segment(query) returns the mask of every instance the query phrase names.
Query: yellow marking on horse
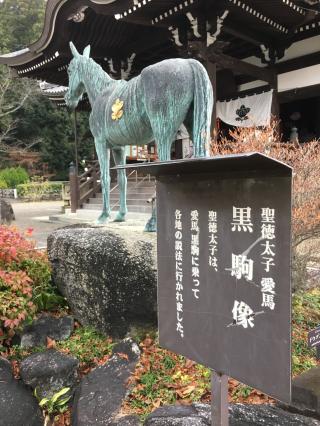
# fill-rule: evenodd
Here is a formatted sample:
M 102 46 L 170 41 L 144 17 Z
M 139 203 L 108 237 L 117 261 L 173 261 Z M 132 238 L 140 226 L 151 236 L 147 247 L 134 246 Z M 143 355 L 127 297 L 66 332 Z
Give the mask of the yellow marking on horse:
M 112 114 L 111 116 L 112 120 L 120 120 L 123 115 L 123 109 L 124 102 L 119 100 L 118 98 L 112 106 Z

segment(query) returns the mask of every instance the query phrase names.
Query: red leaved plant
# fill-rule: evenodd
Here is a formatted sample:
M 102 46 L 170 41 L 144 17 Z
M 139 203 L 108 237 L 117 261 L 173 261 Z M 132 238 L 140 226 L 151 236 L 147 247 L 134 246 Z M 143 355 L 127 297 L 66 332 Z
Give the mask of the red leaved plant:
M 45 254 L 36 250 L 33 242 L 28 240 L 14 228 L 1 225 L 0 228 L 0 343 L 13 336 L 16 330 L 21 326 L 23 322 L 33 317 L 36 311 L 36 307 L 33 300 L 35 285 L 40 280 L 49 276 L 49 265 L 47 260 Z

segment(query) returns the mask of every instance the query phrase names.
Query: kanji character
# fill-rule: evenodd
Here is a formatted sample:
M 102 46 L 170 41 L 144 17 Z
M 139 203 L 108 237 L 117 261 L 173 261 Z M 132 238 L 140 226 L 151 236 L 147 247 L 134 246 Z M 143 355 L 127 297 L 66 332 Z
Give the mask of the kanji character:
M 232 231 L 242 231 L 247 232 L 248 230 L 251 234 L 253 231 L 253 225 L 251 221 L 251 208 L 249 207 L 242 208 L 234 207 L 233 205 L 233 222 L 231 223 L 232 227 Z
M 274 298 L 274 294 L 264 293 L 262 293 L 263 298 L 261 306 L 264 307 L 268 307 L 272 310 L 274 310 L 275 306 Z
M 251 281 L 253 277 L 253 260 L 249 259 L 248 260 L 246 255 L 238 255 L 232 254 L 232 265 L 231 276 L 235 276 L 237 279 L 241 279 L 243 275 L 246 279 L 247 279 Z
M 271 224 L 267 224 L 263 223 L 261 227 L 261 234 L 262 238 L 270 240 L 271 239 L 275 239 L 275 225 Z
M 264 265 L 266 265 L 264 270 L 267 272 L 270 272 L 270 268 L 271 266 L 275 266 L 274 262 L 273 264 L 274 259 L 269 257 L 264 257 L 262 258 L 266 261 L 261 263 Z
M 261 212 L 262 222 L 267 223 L 274 223 L 275 213 L 275 209 L 266 208 L 262 208 L 262 214 Z
M 252 329 L 254 326 L 254 313 L 250 306 L 243 302 L 244 301 L 238 302 L 240 301 L 235 300 L 234 305 L 232 310 L 233 318 L 237 325 L 240 325 L 244 327 L 244 328 L 248 328 L 248 324 Z
M 267 240 L 266 239 L 265 244 L 261 244 L 261 245 L 266 248 L 265 249 L 263 253 L 261 253 L 262 256 L 266 254 L 266 255 L 275 256 L 275 254 L 272 250 L 275 246 L 274 244 L 270 244 L 270 242 L 271 241 Z
M 273 294 L 275 294 L 275 290 L 274 292 L 275 287 L 275 283 L 273 279 L 274 278 L 262 278 L 261 283 L 261 291 L 263 292 L 267 292 Z

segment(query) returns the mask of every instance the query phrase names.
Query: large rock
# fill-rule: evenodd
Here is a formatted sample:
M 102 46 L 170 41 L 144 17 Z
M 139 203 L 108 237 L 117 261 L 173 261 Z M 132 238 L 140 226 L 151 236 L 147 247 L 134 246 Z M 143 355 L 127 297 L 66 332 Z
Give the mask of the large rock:
M 312 418 L 290 413 L 272 405 L 233 404 L 229 406 L 229 422 L 230 426 L 289 426 L 320 426 L 320 421 Z M 159 408 L 149 415 L 144 425 L 147 426 L 211 426 L 211 406 L 203 404 L 194 404 L 189 406 L 167 406 Z
M 134 416 L 118 418 L 120 408 L 127 391 L 126 382 L 135 368 L 136 364 L 139 359 L 140 353 L 138 346 L 130 339 L 126 339 L 118 345 L 114 347 L 113 355 L 106 364 L 95 369 L 83 378 L 76 391 L 73 407 L 73 426 L 98 426 L 107 425 L 111 426 L 120 425 L 130 425 L 135 426 L 139 424 L 138 419 Z
M 110 426 L 142 426 L 142 424 L 138 416 L 134 415 L 130 415 L 128 416 L 116 417 L 113 422 L 108 425 Z
M 63 388 L 68 387 L 73 388 L 77 379 L 77 374 L 78 360 L 73 357 L 65 355 L 53 349 L 40 353 L 35 353 L 26 358 L 21 362 L 20 369 L 20 374 L 23 381 L 34 389 L 37 389 L 37 393 L 40 398 L 50 398 L 57 392 Z
M 37 401 L 30 390 L 19 381 L 14 378 L 11 371 L 11 364 L 5 359 L 0 357 L 0 426 L 43 426 L 43 418 Z
M 309 370 L 294 378 L 292 385 L 292 402 L 294 406 L 301 410 L 313 412 L 320 416 L 320 366 L 318 366 Z
M 43 316 L 34 321 L 31 325 L 27 325 L 23 330 L 21 337 L 21 347 L 35 347 L 45 345 L 48 337 L 57 341 L 68 339 L 73 331 L 74 327 L 74 320 L 72 316 L 66 316 L 58 318 L 49 316 Z
M 9 202 L 0 199 L 0 224 L 10 225 L 13 220 L 15 220 L 15 217 L 14 212 L 12 206 Z
M 53 280 L 61 292 L 66 298 L 76 318 L 84 325 L 90 325 L 102 332 L 115 337 L 124 337 L 131 326 L 156 322 L 156 237 L 138 230 L 134 227 L 119 227 L 111 230 L 103 227 L 66 227 L 57 230 L 48 237 L 48 253 L 53 269 Z

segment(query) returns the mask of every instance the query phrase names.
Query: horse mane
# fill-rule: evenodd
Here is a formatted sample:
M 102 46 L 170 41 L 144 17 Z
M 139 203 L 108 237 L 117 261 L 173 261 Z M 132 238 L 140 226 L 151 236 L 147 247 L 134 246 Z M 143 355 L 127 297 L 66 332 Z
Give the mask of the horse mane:
M 103 90 L 106 86 L 106 85 L 117 81 L 110 77 L 103 69 L 100 65 L 91 58 L 86 58 L 82 56 L 81 58 L 80 65 L 83 76 L 90 76 L 94 77 L 92 81 L 98 90 Z

